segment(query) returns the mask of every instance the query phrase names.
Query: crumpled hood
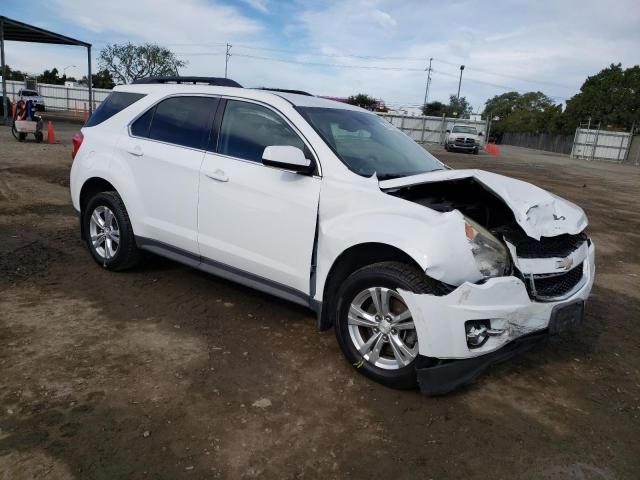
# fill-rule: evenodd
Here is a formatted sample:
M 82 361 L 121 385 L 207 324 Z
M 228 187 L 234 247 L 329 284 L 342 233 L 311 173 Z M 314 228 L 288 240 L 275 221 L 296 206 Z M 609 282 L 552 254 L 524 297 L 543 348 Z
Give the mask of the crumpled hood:
M 421 184 L 431 183 L 472 177 L 503 200 L 513 212 L 517 222 L 527 235 L 537 240 L 541 237 L 551 237 L 563 234 L 578 234 L 587 227 L 587 218 L 583 210 L 576 205 L 529 183 L 501 175 L 477 169 L 465 169 L 463 170 L 443 170 L 395 179 L 379 181 L 380 188 L 385 190 Z

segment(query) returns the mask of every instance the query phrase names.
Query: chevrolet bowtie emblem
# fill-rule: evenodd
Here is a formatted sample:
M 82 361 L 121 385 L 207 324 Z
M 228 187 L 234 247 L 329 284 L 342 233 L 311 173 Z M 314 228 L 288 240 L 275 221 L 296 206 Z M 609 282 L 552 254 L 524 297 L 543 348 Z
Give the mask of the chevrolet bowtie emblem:
M 565 270 L 569 270 L 573 264 L 573 259 L 570 257 L 566 257 L 566 258 L 556 261 L 556 268 L 561 268 Z

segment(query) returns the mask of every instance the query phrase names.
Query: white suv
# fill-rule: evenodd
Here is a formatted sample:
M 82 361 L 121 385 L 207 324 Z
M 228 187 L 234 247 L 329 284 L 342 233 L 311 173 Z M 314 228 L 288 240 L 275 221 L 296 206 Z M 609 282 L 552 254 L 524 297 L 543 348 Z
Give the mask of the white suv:
M 119 271 L 136 265 L 141 248 L 309 307 L 317 313 L 320 330 L 334 327 L 339 344 L 350 364 L 369 377 L 393 388 L 419 387 L 427 394 L 441 394 L 472 380 L 486 367 L 509 356 L 550 333 L 564 330 L 581 322 L 585 302 L 594 281 L 594 245 L 586 235 L 587 218 L 580 207 L 527 183 L 481 170 L 451 170 L 384 119 L 359 108 L 303 94 L 243 88 L 231 81 L 206 79 L 211 85 L 157 81 L 117 87 L 74 138 L 70 189 L 73 203 L 80 216 L 82 235 L 95 261 L 106 269 Z

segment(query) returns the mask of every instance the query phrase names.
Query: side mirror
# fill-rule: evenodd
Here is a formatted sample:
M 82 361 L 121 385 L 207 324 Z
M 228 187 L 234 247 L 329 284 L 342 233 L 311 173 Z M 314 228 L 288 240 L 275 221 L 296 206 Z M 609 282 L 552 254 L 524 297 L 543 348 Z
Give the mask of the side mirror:
M 450 133 L 452 132 L 448 129 L 444 132 L 449 133 Z
M 482 132 L 479 132 L 479 136 L 484 136 L 484 132 L 480 131 Z
M 301 149 L 291 146 L 273 145 L 275 146 L 267 146 L 263 152 L 262 159 L 264 165 L 290 170 L 302 173 L 311 173 L 313 169 L 311 160 L 307 159 Z

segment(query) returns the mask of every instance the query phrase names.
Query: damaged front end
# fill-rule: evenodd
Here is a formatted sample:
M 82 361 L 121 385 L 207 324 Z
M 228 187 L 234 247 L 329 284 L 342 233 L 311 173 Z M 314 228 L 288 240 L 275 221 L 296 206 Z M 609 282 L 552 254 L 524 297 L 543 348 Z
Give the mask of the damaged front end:
M 529 184 L 486 172 L 471 170 L 467 171 L 446 171 L 380 183 L 380 187 L 387 193 L 449 215 L 457 211 L 463 216 L 468 247 L 473 252 L 478 274 L 451 285 L 453 291 L 441 296 L 400 291 L 400 293 L 413 315 L 418 335 L 420 355 L 431 359 L 434 364 L 417 370 L 421 389 L 427 394 L 442 394 L 470 381 L 490 365 L 517 353 L 548 333 L 568 329 L 581 321 L 585 302 L 593 285 L 595 269 L 593 244 L 584 232 L 587 222 L 584 212 L 577 206 Z M 425 272 L 437 279 L 447 269 L 447 265 L 428 265 Z M 459 259 L 451 257 L 448 267 L 455 269 Z M 474 241 L 480 235 L 483 243 L 479 248 Z M 459 254 L 459 258 L 468 260 L 468 255 Z

